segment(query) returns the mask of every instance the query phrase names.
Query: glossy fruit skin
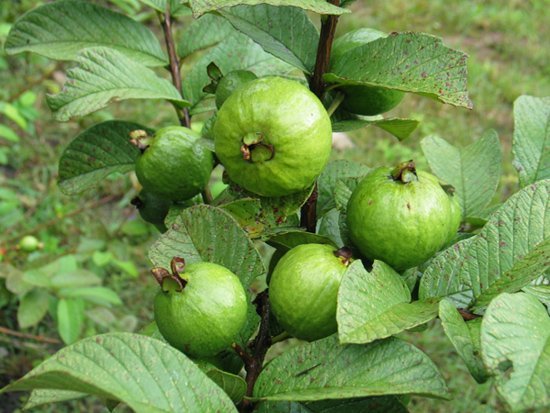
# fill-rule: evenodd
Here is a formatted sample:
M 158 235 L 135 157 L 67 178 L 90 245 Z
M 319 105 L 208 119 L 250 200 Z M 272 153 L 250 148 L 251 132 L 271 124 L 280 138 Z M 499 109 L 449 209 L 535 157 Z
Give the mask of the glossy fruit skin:
M 347 222 L 351 240 L 364 256 L 372 260 L 382 260 L 399 272 L 420 264 L 426 261 L 448 242 L 451 233 L 456 233 L 459 224 L 452 210 L 450 197 L 443 189 L 435 176 L 423 171 L 417 171 L 418 180 L 407 183 L 394 180 L 391 175 L 393 168 L 382 167 L 372 171 L 359 183 L 349 200 L 347 212 Z
M 200 262 L 186 265 L 185 272 L 179 275 L 188 282 L 182 291 L 159 292 L 156 296 L 154 302 L 154 315 L 159 330 L 163 337 L 174 347 L 193 357 L 199 358 L 214 356 L 231 345 L 244 325 L 247 317 L 247 298 L 243 287 L 237 276 L 223 266 L 211 263 Z
M 276 265 L 271 278 L 269 286 L 270 301 L 273 313 L 283 328 L 294 337 L 309 341 L 316 340 L 331 335 L 337 331 L 336 310 L 338 289 L 344 273 L 347 267 L 342 260 L 334 254 L 336 249 L 330 245 L 314 244 L 304 244 L 296 247 L 287 252 Z
M 402 100 L 404 96 L 403 92 L 396 90 L 360 85 L 348 85 L 338 89 L 346 95 L 341 107 L 347 111 L 356 114 L 368 116 L 374 116 L 389 111 L 398 105 Z M 366 28 L 362 28 L 345 34 L 337 39 L 334 43 L 331 55 L 331 60 L 333 63 L 338 61 L 348 52 L 355 48 L 383 37 L 387 37 L 386 33 L 374 29 Z
M 216 153 L 232 181 L 249 191 L 262 196 L 270 197 L 285 196 L 308 188 L 324 168 L 330 156 L 332 140 L 331 122 L 325 109 L 317 97 L 304 86 L 297 82 L 279 77 L 266 77 L 245 84 L 229 97 L 220 110 L 214 128 L 215 147 Z M 243 151 L 244 147 L 250 149 L 250 158 L 246 161 Z
M 139 181 L 145 190 L 158 196 L 173 201 L 180 201 L 189 199 L 201 192 L 208 182 L 213 165 L 212 153 L 196 142 L 200 139 L 200 134 L 184 127 L 174 126 L 158 130 L 149 145 L 136 162 L 136 174 Z
M 258 78 L 254 73 L 246 70 L 237 70 L 228 73 L 223 77 L 221 79 L 218 84 L 216 89 L 215 100 L 217 108 L 219 109 L 231 94 L 237 89 L 247 83 Z

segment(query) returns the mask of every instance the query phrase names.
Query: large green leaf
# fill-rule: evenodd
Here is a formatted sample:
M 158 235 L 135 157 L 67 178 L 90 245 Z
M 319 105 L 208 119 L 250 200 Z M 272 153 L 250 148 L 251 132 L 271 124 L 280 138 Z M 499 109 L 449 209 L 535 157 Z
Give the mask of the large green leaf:
M 375 126 L 389 133 L 401 141 L 402 141 L 409 137 L 416 129 L 420 122 L 414 119 L 400 118 L 388 118 L 386 119 L 381 116 L 373 116 L 369 117 L 352 114 L 338 115 L 342 112 L 338 110 L 332 118 L 332 126 L 333 132 L 344 132 L 356 130 L 368 126 Z
M 57 328 L 60 336 L 66 344 L 72 344 L 79 338 L 82 331 L 84 319 L 84 303 L 81 299 L 63 298 L 57 302 Z
M 197 364 L 200 369 L 229 396 L 234 403 L 239 403 L 245 395 L 247 386 L 245 380 L 240 376 L 221 370 L 206 362 L 198 361 Z
M 182 257 L 189 263 L 201 261 L 211 262 L 224 266 L 239 276 L 244 286 L 249 286 L 251 282 L 265 271 L 261 257 L 253 244 L 232 216 L 222 209 L 206 205 L 199 205 L 184 210 L 169 230 L 165 233 L 154 243 L 149 252 L 149 257 L 155 266 L 168 268 L 172 258 L 176 256 Z
M 378 341 L 364 345 L 339 345 L 336 335 L 327 338 L 295 347 L 285 352 L 267 364 L 258 379 L 254 388 L 254 398 L 265 400 L 308 401 L 399 394 L 416 394 L 431 397 L 448 398 L 448 392 L 442 377 L 433 363 L 424 353 L 406 342 L 393 338 Z
M 56 95 L 47 97 L 48 104 L 55 113 L 56 120 L 66 121 L 73 117 L 86 115 L 107 106 L 110 102 L 131 99 L 163 99 L 171 101 L 181 106 L 188 105 L 177 90 L 168 80 L 158 77 L 155 72 L 138 62 L 132 60 L 114 49 L 100 47 L 84 49 L 76 58 L 78 65 L 67 72 L 68 79 L 62 92 Z
M 45 315 L 48 309 L 50 296 L 46 290 L 38 288 L 36 288 L 27 293 L 21 299 L 17 311 L 17 319 L 20 328 L 27 328 L 39 323 Z
M 129 133 L 135 130 L 145 130 L 152 135 L 153 131 L 135 123 L 119 121 L 108 121 L 95 125 L 79 134 L 64 151 L 59 162 L 59 182 L 60 188 L 65 194 L 72 195 L 78 194 L 101 183 L 105 177 L 115 172 L 122 173 L 130 171 L 134 169 L 135 162 L 140 152 L 138 148 L 131 144 Z
M 73 391 L 65 390 L 37 389 L 32 391 L 27 401 L 24 406 L 25 410 L 29 410 L 38 406 L 60 402 L 77 399 L 85 397 L 86 395 L 85 393 Z
M 222 17 L 212 14 L 206 14 L 198 19 L 194 20 L 181 35 L 178 45 L 178 55 L 183 58 L 197 51 L 205 49 L 214 46 L 222 41 L 235 32 L 235 30 L 229 22 Z
M 183 87 L 184 96 L 192 102 L 196 107 L 207 94 L 202 89 L 211 82 L 206 69 L 209 64 L 213 61 L 219 68 L 223 74 L 236 70 L 249 70 L 255 73 L 259 77 L 268 75 L 285 74 L 295 69 L 286 63 L 266 52 L 257 44 L 252 40 L 246 36 L 238 32 L 234 32 L 223 41 L 203 55 L 195 64 L 191 70 L 184 76 Z M 213 106 L 200 110 L 213 110 Z
M 479 139 L 467 147 L 462 148 L 454 146 L 443 139 L 436 136 L 425 137 L 421 142 L 422 149 L 432 171 L 447 184 L 451 184 L 455 188 L 462 210 L 464 217 L 475 217 L 482 216 L 487 206 L 492 199 L 495 193 L 500 180 L 502 156 L 498 136 L 494 130 L 489 130 Z
M 319 37 L 319 33 L 304 10 L 294 7 L 278 7 L 264 4 L 253 6 L 238 6 L 227 9 L 222 9 L 220 12 L 235 28 L 248 36 L 262 47 L 265 51 L 286 62 L 308 73 L 312 73 L 316 58 L 316 47 Z
M 467 323 L 465 322 L 453 303 L 449 300 L 445 299 L 440 302 L 439 315 L 444 331 L 459 355 L 465 363 L 468 369 L 477 382 L 482 383 L 486 381 L 489 376 L 483 365 L 481 358 L 480 350 L 475 344 L 476 340 L 471 335 L 480 331 L 470 329 L 469 325 L 473 323 L 479 324 L 482 319 L 476 319 Z
M 85 48 L 103 46 L 116 50 L 128 58 L 147 66 L 162 66 L 167 64 L 167 59 L 158 41 L 152 32 L 141 24 L 124 15 L 86 1 L 75 1 L 69 0 L 45 4 L 25 14 L 12 26 L 5 45 L 6 51 L 11 54 L 29 51 L 57 60 L 76 60 L 80 51 Z
M 377 86 L 409 92 L 427 96 L 452 105 L 470 108 L 473 107 L 466 90 L 467 79 L 466 54 L 446 47 L 439 38 L 419 33 L 396 33 L 355 48 L 348 52 L 335 62 L 328 73 L 324 75 L 325 80 L 331 83 L 346 85 L 360 85 Z
M 46 389 L 55 389 L 80 392 L 125 403 L 137 413 L 202 412 L 210 411 L 237 412 L 229 397 L 216 385 L 191 361 L 179 351 L 160 341 L 139 334 L 121 333 L 111 333 L 85 339 L 63 349 L 37 367 L 21 379 L 3 389 L 3 392 L 21 390 Z
M 514 411 L 550 407 L 550 318 L 544 307 L 533 297 L 523 293 L 513 294 L 503 293 L 491 302 L 483 318 L 481 333 L 481 343 L 483 360 L 489 372 L 495 376 L 496 388 Z
M 247 5 L 252 6 L 262 4 L 267 4 L 275 6 L 289 6 L 298 7 L 308 11 L 310 11 L 321 14 L 340 15 L 345 13 L 349 13 L 349 10 L 337 7 L 323 0 L 190 0 L 191 7 L 195 16 L 199 16 L 207 12 L 213 11 L 240 5 Z
M 371 169 L 362 164 L 347 160 L 336 160 L 329 163 L 318 178 L 318 188 L 317 211 L 318 216 L 321 216 L 336 207 L 335 196 L 335 191 L 339 181 L 348 178 L 363 178 L 367 173 Z
M 261 402 L 255 412 L 260 413 L 408 413 L 407 409 L 397 398 L 389 396 L 373 397 L 359 399 L 329 400 L 305 403 L 273 401 Z
M 548 214 L 550 190 L 550 180 L 544 180 L 524 188 L 513 196 L 492 215 L 489 221 L 478 235 L 458 243 L 448 249 L 433 260 L 423 274 L 420 286 L 420 297 L 424 298 L 459 294 L 470 297 L 465 303 L 475 307 L 483 307 L 496 295 L 501 292 L 516 292 L 548 270 L 548 260 L 540 257 L 548 256 L 548 239 L 550 235 L 550 214 Z
M 431 302 L 415 301 L 411 303 L 411 293 L 403 279 L 388 265 L 380 261 L 375 261 L 371 273 L 367 272 L 360 260 L 356 260 L 349 267 L 343 277 L 338 293 L 337 309 L 338 335 L 341 343 L 367 343 L 390 336 L 425 323 L 435 318 L 438 311 L 438 302 Z
M 522 187 L 540 180 L 550 178 L 550 97 L 540 98 L 525 95 L 519 97 L 514 103 L 514 128 L 513 145 L 514 165 L 518 171 L 520 183 Z

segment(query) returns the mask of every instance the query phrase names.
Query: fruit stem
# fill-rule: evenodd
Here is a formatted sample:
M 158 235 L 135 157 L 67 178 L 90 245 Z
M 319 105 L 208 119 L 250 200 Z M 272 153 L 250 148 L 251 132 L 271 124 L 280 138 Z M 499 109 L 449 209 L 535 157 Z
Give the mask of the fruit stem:
M 415 164 L 413 160 L 408 160 L 410 161 L 400 163 L 392 170 L 391 175 L 394 181 L 399 182 L 406 184 L 418 180 Z
M 179 62 L 176 50 L 175 43 L 172 33 L 172 23 L 170 11 L 170 2 L 166 2 L 166 8 L 164 14 L 158 13 L 159 18 L 163 31 L 166 45 L 169 57 L 169 66 L 173 84 L 179 92 L 181 97 L 184 98 L 182 84 Z M 173 105 L 181 126 L 190 127 L 191 125 L 191 118 L 187 108 L 181 108 L 174 104 Z
M 130 137 L 130 143 L 136 147 L 143 153 L 149 146 L 150 142 L 152 138 L 148 136 L 147 132 L 144 130 L 134 130 L 129 133 Z
M 334 250 L 334 255 L 340 259 L 342 263 L 346 266 L 349 266 L 353 260 L 352 257 L 352 250 L 345 246 L 341 248 L 335 251 Z
M 345 97 L 344 93 L 338 92 L 335 97 L 335 98 L 327 110 L 329 117 L 333 115 L 333 114 L 338 108 L 343 101 Z
M 183 291 L 187 284 L 187 280 L 183 279 L 180 274 L 185 270 L 185 260 L 180 257 L 173 257 L 171 261 L 170 266 L 172 273 L 170 273 L 167 269 L 160 267 L 156 267 L 151 270 L 152 275 L 161 287 L 164 292 L 170 292 L 174 291 L 179 292 Z

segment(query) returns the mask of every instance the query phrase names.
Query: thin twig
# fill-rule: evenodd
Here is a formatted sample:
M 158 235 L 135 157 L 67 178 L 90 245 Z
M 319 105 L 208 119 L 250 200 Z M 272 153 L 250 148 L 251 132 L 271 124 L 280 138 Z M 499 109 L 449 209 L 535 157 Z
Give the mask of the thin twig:
M 458 308 L 458 311 L 462 317 L 464 321 L 468 321 L 473 320 L 477 318 L 479 318 L 482 316 L 473 313 L 467 310 L 462 308 Z
M 170 12 L 170 3 L 167 2 L 165 13 L 160 19 L 163 30 L 166 45 L 169 57 L 171 75 L 173 84 L 183 98 L 183 91 L 180 70 L 179 61 L 174 40 L 172 33 L 172 22 Z M 191 121 L 189 112 L 187 108 L 180 108 L 175 104 L 173 104 L 181 125 L 183 126 L 190 127 Z
M 270 305 L 267 289 L 258 295 L 254 302 L 257 307 L 257 311 L 261 318 L 259 331 L 254 339 L 249 345 L 250 351 L 248 352 L 238 345 L 234 343 L 233 347 L 244 363 L 246 372 L 246 378 L 247 388 L 245 396 L 252 397 L 255 383 L 262 370 L 263 364 L 267 351 L 271 344 L 271 337 L 269 332 Z M 239 406 L 239 412 L 252 412 L 255 404 L 248 399 L 244 399 Z
M 26 339 L 30 339 L 41 342 L 51 344 L 61 344 L 61 341 L 57 340 L 58 339 L 42 336 L 29 334 L 16 331 L 0 326 L 0 333 L 20 338 Z
M 321 100 L 325 91 L 325 85 L 323 77 L 329 66 L 330 60 L 330 56 L 336 27 L 338 20 L 338 16 L 330 15 L 323 18 L 318 46 L 314 71 L 309 83 L 310 88 Z M 318 194 L 317 184 L 315 184 L 314 190 L 309 198 L 301 209 L 301 226 L 305 227 L 308 232 L 314 233 L 316 229 L 317 216 L 316 211 L 316 205 Z M 329 3 L 338 6 L 340 5 L 340 0 L 328 0 Z

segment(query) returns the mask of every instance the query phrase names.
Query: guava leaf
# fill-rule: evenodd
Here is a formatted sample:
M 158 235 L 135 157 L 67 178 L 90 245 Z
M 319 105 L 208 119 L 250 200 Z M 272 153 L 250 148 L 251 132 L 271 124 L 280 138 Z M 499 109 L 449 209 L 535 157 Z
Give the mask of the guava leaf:
M 61 298 L 57 304 L 57 329 L 60 336 L 65 344 L 72 344 L 79 338 L 82 331 L 84 320 L 84 303 L 81 299 L 75 298 Z
M 458 243 L 446 250 L 432 261 L 425 270 L 421 281 L 419 294 L 421 298 L 444 296 L 458 293 L 462 298 L 471 297 L 464 302 L 475 308 L 483 307 L 492 297 L 501 292 L 515 292 L 548 271 L 548 260 L 543 258 L 548 256 L 548 239 L 550 235 L 550 216 L 547 212 L 550 186 L 550 180 L 543 180 L 526 187 L 507 200 L 491 217 L 489 221 L 478 235 Z
M 168 3 L 170 7 L 170 15 L 177 17 L 191 14 L 191 11 L 188 5 L 182 0 L 138 0 L 141 2 L 156 10 L 164 13 L 166 11 Z
M 423 353 L 412 345 L 395 338 L 380 340 L 364 345 L 339 345 L 337 336 L 333 335 L 327 338 L 298 346 L 288 350 L 268 363 L 260 375 L 254 387 L 254 398 L 261 400 L 310 401 L 326 399 L 344 399 L 356 397 L 408 394 L 414 394 L 439 398 L 448 398 L 448 391 L 443 379 L 432 361 Z
M 275 401 L 261 402 L 255 411 L 258 413 L 349 413 L 353 412 L 384 413 L 408 413 L 407 408 L 401 404 L 397 398 L 389 396 L 383 396 L 381 397 L 372 397 L 360 399 L 328 400 L 304 403 Z
M 95 125 L 79 134 L 64 151 L 59 161 L 59 185 L 62 192 L 68 195 L 77 195 L 89 188 L 96 186 L 103 181 L 105 177 L 115 172 L 122 173 L 130 171 L 134 169 L 135 162 L 140 153 L 139 149 L 130 143 L 130 132 L 137 130 L 144 130 L 152 135 L 153 131 L 135 123 L 119 121 L 107 121 Z
M 341 343 L 367 343 L 390 336 L 425 323 L 437 317 L 438 302 L 411 301 L 411 293 L 404 281 L 391 267 L 380 261 L 375 261 L 371 272 L 367 272 L 360 260 L 356 260 L 349 266 L 342 279 L 338 293 L 337 310 L 338 334 Z
M 319 33 L 305 11 L 295 7 L 278 7 L 265 4 L 259 4 L 255 6 L 237 6 L 227 9 L 221 9 L 220 14 L 225 18 L 238 30 L 248 36 L 258 44 L 267 52 L 307 73 L 312 73 L 316 58 L 316 47 L 311 46 L 318 44 Z
M 322 216 L 330 210 L 336 207 L 335 196 L 335 191 L 339 181 L 348 178 L 362 178 L 369 172 L 370 168 L 362 164 L 347 160 L 336 160 L 329 163 L 322 172 L 319 177 L 317 183 L 318 192 L 317 207 L 317 215 Z
M 407 139 L 418 126 L 420 122 L 414 119 L 398 118 L 389 118 L 385 119 L 381 117 L 378 119 L 374 116 L 369 119 L 356 115 L 351 115 L 340 119 L 333 118 L 332 128 L 334 132 L 345 132 L 359 129 L 368 126 L 375 126 L 389 133 L 395 137 L 400 141 Z
M 183 88 L 184 96 L 192 102 L 194 107 L 202 111 L 213 110 L 214 106 L 202 108 L 198 105 L 207 94 L 202 89 L 211 82 L 206 70 L 207 66 L 213 61 L 225 75 L 233 70 L 248 70 L 253 72 L 259 77 L 270 75 L 280 75 L 290 73 L 294 68 L 281 60 L 266 52 L 257 44 L 248 37 L 238 32 L 234 31 L 234 33 L 226 37 L 226 39 L 205 53 L 194 65 L 184 78 L 183 83 Z
M 340 179 L 337 183 L 334 189 L 334 198 L 337 209 L 344 213 L 347 209 L 347 205 L 352 194 L 355 189 L 359 184 L 363 180 L 364 176 L 357 176 L 355 177 L 349 177 Z
M 224 266 L 237 275 L 247 288 L 254 279 L 266 272 L 260 255 L 249 238 L 237 222 L 228 212 L 216 207 L 205 205 L 198 205 L 185 209 L 166 233 L 162 234 L 149 250 L 149 258 L 155 266 L 168 268 L 172 258 L 176 256 L 184 258 L 189 263 L 203 261 L 215 263 Z
M 489 372 L 494 375 L 497 390 L 514 412 L 550 406 L 550 318 L 543 305 L 534 298 L 524 293 L 513 294 L 503 293 L 493 300 L 489 306 L 483 318 L 481 332 L 481 343 L 483 360 Z
M 481 359 L 481 354 L 480 350 L 472 337 L 472 333 L 477 333 L 479 338 L 479 327 L 481 322 L 481 318 L 470 321 L 466 323 L 454 305 L 450 300 L 445 299 L 440 302 L 439 311 L 439 316 L 445 333 L 464 362 L 472 375 L 478 383 L 484 383 L 489 377 Z M 472 331 L 469 327 L 472 324 L 477 324 L 477 330 Z
M 50 295 L 45 289 L 35 288 L 30 291 L 21 298 L 17 310 L 17 317 L 19 328 L 24 329 L 38 324 L 47 313 L 49 306 Z
M 502 156 L 499 139 L 495 130 L 489 130 L 478 140 L 466 147 L 462 148 L 454 146 L 443 139 L 436 136 L 425 137 L 421 142 L 422 149 L 431 169 L 444 183 L 452 185 L 455 189 L 464 217 L 475 217 L 482 216 L 495 194 L 500 180 Z
M 53 3 L 48 3 L 36 8 L 25 14 L 13 25 L 6 41 L 5 47 L 7 54 L 14 54 L 24 52 L 33 52 L 57 60 L 78 60 L 79 53 L 85 48 L 105 46 L 115 50 L 127 58 L 146 66 L 163 66 L 167 64 L 168 60 L 155 36 L 148 28 L 126 16 L 89 2 L 79 1 L 58 1 Z
M 234 403 L 239 403 L 243 398 L 246 392 L 246 388 L 247 386 L 245 380 L 241 377 L 219 369 L 209 363 L 202 361 L 198 361 L 197 366 L 215 383 L 229 396 Z
M 289 6 L 301 8 L 305 10 L 314 12 L 320 14 L 339 15 L 347 13 L 350 11 L 333 5 L 323 0 L 190 0 L 190 5 L 192 9 L 194 16 L 197 17 L 207 12 L 216 11 L 230 7 L 241 5 L 245 5 L 252 6 L 262 4 L 267 4 L 275 6 Z
M 220 16 L 212 14 L 206 14 L 197 19 L 192 21 L 191 23 L 182 34 L 178 43 L 178 55 L 182 58 L 189 56 L 193 53 L 216 45 L 235 32 L 235 30 L 229 22 Z
M 180 106 L 188 106 L 189 102 L 183 99 L 178 91 L 168 80 L 158 77 L 154 71 L 113 49 L 101 47 L 84 49 L 76 58 L 77 66 L 68 70 L 67 75 L 68 79 L 60 93 L 55 95 L 48 95 L 47 100 L 48 104 L 53 111 L 56 119 L 60 121 L 67 121 L 73 117 L 86 115 L 107 106 L 110 102 L 131 99 L 162 99 L 170 101 Z
M 514 131 L 512 148 L 514 159 L 513 163 L 518 172 L 520 184 L 522 187 L 540 180 L 550 178 L 550 97 L 540 98 L 525 95 L 519 97 L 514 103 Z
M 359 85 L 376 86 L 413 93 L 429 97 L 451 105 L 472 108 L 472 104 L 467 94 L 467 55 L 463 53 L 444 46 L 441 39 L 430 35 L 419 33 L 394 33 L 386 37 L 378 39 L 355 48 L 344 55 L 334 63 L 324 78 L 327 82 L 342 85 Z
M 86 397 L 86 394 L 81 392 L 57 389 L 53 390 L 47 389 L 37 389 L 32 391 L 24 407 L 25 410 L 29 410 L 38 406 L 72 400 L 81 398 Z
M 123 402 L 136 412 L 141 413 L 222 411 L 227 412 L 237 412 L 229 397 L 200 370 L 195 364 L 179 351 L 160 341 L 139 334 L 123 333 L 110 333 L 84 339 L 59 351 L 22 378 L 4 388 L 1 392 L 41 389 L 55 389 L 85 393 L 107 399 Z
M 345 244 L 342 238 L 340 231 L 340 213 L 335 207 L 327 212 L 320 218 L 320 222 L 318 226 L 317 233 L 322 236 L 329 238 L 337 247 L 341 247 Z

